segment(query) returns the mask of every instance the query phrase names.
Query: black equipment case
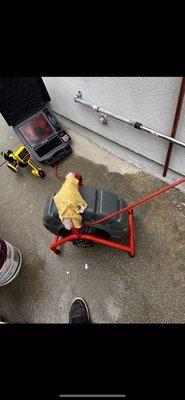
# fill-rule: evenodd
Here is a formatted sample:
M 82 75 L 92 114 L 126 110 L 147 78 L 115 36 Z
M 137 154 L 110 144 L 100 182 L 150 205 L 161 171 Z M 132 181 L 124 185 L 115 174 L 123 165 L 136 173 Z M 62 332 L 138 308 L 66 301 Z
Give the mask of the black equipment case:
M 51 99 L 41 77 L 0 77 L 0 111 L 9 126 L 12 126 L 21 141 L 37 161 L 51 165 L 53 165 L 65 156 L 72 152 L 70 145 L 71 141 L 70 137 L 67 133 L 50 108 L 49 103 Z

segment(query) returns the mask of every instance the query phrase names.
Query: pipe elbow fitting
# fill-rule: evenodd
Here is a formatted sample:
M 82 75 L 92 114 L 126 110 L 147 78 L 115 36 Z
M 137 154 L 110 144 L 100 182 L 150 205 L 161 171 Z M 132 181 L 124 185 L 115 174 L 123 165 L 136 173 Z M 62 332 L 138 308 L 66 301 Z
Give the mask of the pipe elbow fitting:
M 82 97 L 82 95 L 81 91 L 77 91 L 79 92 L 75 95 L 74 100 L 76 103 L 77 99 Z

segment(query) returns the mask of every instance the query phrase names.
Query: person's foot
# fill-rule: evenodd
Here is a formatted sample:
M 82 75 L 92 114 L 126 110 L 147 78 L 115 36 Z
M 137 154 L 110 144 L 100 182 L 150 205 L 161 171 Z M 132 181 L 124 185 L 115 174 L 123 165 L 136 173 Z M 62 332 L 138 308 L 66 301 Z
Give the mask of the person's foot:
M 72 303 L 70 308 L 69 317 L 69 323 L 72 324 L 88 324 L 90 323 L 90 319 L 88 307 L 85 301 L 81 298 L 75 298 Z
M 0 323 L 4 323 L 5 321 L 4 317 L 0 314 Z

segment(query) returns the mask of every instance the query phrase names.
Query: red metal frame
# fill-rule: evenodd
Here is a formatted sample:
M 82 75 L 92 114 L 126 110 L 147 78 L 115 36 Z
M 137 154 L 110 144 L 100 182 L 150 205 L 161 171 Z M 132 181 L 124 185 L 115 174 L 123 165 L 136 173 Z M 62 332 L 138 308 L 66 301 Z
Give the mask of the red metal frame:
M 131 257 L 135 256 L 134 255 L 134 222 L 133 209 L 138 206 L 147 201 L 185 182 L 185 177 L 184 177 L 161 189 L 155 192 L 150 194 L 126 207 L 108 215 L 98 220 L 96 220 L 90 223 L 86 223 L 81 226 L 92 226 L 98 224 L 96 223 L 104 222 L 109 219 L 121 213 L 128 212 L 129 239 L 129 244 L 127 245 L 116 242 L 109 240 L 107 240 L 97 236 L 89 234 L 83 234 L 79 232 L 79 229 L 75 228 L 72 229 L 73 233 L 68 236 L 64 238 L 59 238 L 61 237 L 55 235 L 53 241 L 50 245 L 50 249 L 55 253 L 59 255 L 60 251 L 57 247 L 62 245 L 66 242 L 70 242 L 76 239 L 87 239 L 93 242 L 102 244 L 119 250 L 128 252 Z M 79 186 L 83 185 L 81 176 L 78 175 L 79 182 Z
M 134 221 L 133 210 L 129 208 L 128 213 L 129 237 L 129 244 L 127 245 L 119 243 L 109 240 L 90 234 L 83 234 L 79 232 L 79 229 L 75 228 L 73 228 L 73 233 L 68 236 L 64 238 L 55 235 L 53 241 L 50 245 L 50 249 L 56 254 L 60 254 L 60 251 L 57 246 L 60 246 L 67 242 L 71 242 L 75 239 L 87 239 L 93 242 L 102 244 L 119 250 L 128 252 L 131 257 L 135 256 L 134 255 Z

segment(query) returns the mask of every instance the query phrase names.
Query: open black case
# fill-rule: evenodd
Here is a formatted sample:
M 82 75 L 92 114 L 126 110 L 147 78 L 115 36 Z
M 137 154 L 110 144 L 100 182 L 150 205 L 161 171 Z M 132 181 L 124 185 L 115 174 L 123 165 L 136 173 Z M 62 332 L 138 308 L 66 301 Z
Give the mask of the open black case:
M 15 132 L 21 141 L 37 161 L 51 165 L 53 165 L 61 159 L 72 152 L 70 144 L 71 144 L 71 138 L 51 110 L 49 104 L 51 99 L 41 77 L 0 77 L 0 111 L 9 126 L 12 126 Z

